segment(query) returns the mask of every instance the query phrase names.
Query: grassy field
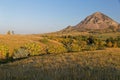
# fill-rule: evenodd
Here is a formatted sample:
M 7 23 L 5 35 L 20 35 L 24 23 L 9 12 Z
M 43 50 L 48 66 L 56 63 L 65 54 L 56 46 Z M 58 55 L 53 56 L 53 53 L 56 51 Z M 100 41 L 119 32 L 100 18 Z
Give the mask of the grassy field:
M 41 47 L 45 46 L 49 47 L 48 46 L 52 45 L 54 46 L 49 49 L 53 50 L 52 53 L 53 54 L 46 54 L 39 56 L 31 56 L 27 58 L 14 60 L 13 61 L 8 61 L 8 63 L 2 64 L 1 62 L 0 67 L 0 80 L 120 80 L 120 48 L 107 48 L 100 50 L 95 49 L 94 51 L 85 51 L 85 50 L 77 52 L 73 52 L 65 53 L 67 52 L 56 54 L 53 53 L 57 50 L 55 49 L 59 50 L 64 49 L 62 48 L 58 49 L 60 45 L 61 48 L 62 43 L 58 42 L 62 39 L 61 36 L 65 36 L 66 34 L 61 35 L 57 34 L 47 34 L 39 35 L 35 34 L 37 35 L 0 35 L 0 44 L 4 44 L 8 46 L 10 51 L 11 56 L 14 50 L 14 49 L 18 48 L 28 43 L 34 42 L 40 44 Z M 107 33 L 103 34 L 95 34 L 93 35 L 103 40 L 108 39 L 106 38 L 112 37 L 114 38 L 120 35 L 120 33 Z M 91 36 L 91 34 L 82 34 L 85 36 Z M 79 34 L 70 34 L 70 35 L 74 36 L 78 35 Z M 82 35 L 81 32 L 79 35 Z M 69 33 L 68 35 L 66 36 L 69 36 Z
M 19 60 L 14 62 L 12 62 L 5 64 L 1 64 L 0 67 L 0 80 L 120 80 L 120 49 L 118 48 L 102 50 L 94 51 L 89 51 L 74 53 L 53 54 L 46 54 L 48 55 L 30 57 L 26 59 Z
M 35 35 L 37 36 L 33 35 L 0 35 L 0 44 L 4 44 L 7 45 L 10 51 L 11 55 L 12 55 L 14 49 L 18 48 L 22 46 L 27 43 L 32 42 L 38 42 L 41 38 L 42 37 Z
M 18 48 L 26 43 L 32 42 L 36 42 L 40 43 L 40 40 L 43 39 L 44 36 L 53 37 L 57 38 L 55 37 L 57 36 L 61 36 L 70 35 L 75 36 L 80 35 L 89 36 L 94 34 L 91 34 L 82 32 L 80 33 L 75 33 L 69 34 L 71 33 L 65 34 L 55 34 L 57 33 L 46 34 L 38 35 L 40 34 L 32 35 L 0 35 L 0 44 L 4 44 L 8 46 L 10 50 L 11 54 L 12 53 L 14 48 Z M 105 39 L 109 37 L 116 37 L 120 35 L 120 33 L 106 33 L 102 34 L 95 34 L 93 35 L 99 37 L 103 39 Z M 53 39 L 51 42 L 55 42 Z

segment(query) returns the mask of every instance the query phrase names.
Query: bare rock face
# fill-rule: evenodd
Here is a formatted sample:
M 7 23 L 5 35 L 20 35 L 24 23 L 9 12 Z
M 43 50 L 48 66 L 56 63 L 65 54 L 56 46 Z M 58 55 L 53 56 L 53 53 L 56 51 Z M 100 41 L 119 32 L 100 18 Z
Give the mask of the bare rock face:
M 85 18 L 85 19 L 75 26 L 68 28 L 70 27 L 63 29 L 65 31 L 63 32 L 68 31 L 72 31 L 72 30 L 81 32 L 82 31 L 92 31 L 90 30 L 94 31 L 98 30 L 96 31 L 102 31 L 106 32 L 115 31 L 113 32 L 118 31 L 120 31 L 120 27 L 119 23 L 118 23 L 111 18 L 100 12 L 95 12 L 97 13 L 94 13 L 91 15 Z
M 102 13 L 98 12 L 95 13 L 89 16 L 84 20 L 75 26 L 75 28 L 80 30 L 81 29 L 82 30 L 87 29 L 91 29 L 89 30 L 94 29 L 110 29 L 108 28 L 116 30 L 118 29 L 118 25 L 120 25 L 115 21 L 111 19 L 111 18 L 107 16 Z

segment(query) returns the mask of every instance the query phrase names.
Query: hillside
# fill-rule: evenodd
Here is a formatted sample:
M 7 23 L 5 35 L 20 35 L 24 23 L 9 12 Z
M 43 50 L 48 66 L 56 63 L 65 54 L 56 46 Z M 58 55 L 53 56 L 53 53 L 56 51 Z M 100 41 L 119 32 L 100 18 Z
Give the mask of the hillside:
M 111 18 L 104 14 L 100 12 L 96 12 L 91 15 L 87 17 L 82 21 L 76 25 L 74 26 L 69 26 L 66 28 L 58 32 L 59 33 L 64 33 L 79 32 L 116 32 L 120 31 L 120 27 L 119 23 L 115 21 Z
M 110 18 L 104 14 L 99 12 L 97 12 L 89 16 L 84 20 L 75 26 L 69 26 L 66 28 L 60 31 L 51 33 L 42 34 L 38 34 L 20 35 L 14 34 L 0 35 L 0 80 L 120 80 L 120 34 L 119 29 L 120 31 L 120 25 L 115 21 Z
M 43 37 L 32 35 L 0 35 L 0 44 L 4 44 L 8 46 L 10 50 L 10 52 L 14 52 L 12 51 L 16 48 L 18 48 L 23 45 L 30 42 L 37 42 Z
M 56 54 L 47 55 L 30 57 L 26 59 L 24 59 L 17 61 L 5 64 L 1 64 L 0 67 L 0 80 L 21 80 L 120 80 L 120 49 L 116 48 L 114 49 L 109 49 L 97 51 L 91 51 L 68 53 L 60 54 L 56 55 Z

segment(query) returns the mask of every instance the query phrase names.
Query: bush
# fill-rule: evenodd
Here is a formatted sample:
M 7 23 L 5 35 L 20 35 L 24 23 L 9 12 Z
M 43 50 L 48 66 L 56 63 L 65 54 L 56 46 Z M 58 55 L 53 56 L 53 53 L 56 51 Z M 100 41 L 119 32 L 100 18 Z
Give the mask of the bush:
M 0 59 L 8 59 L 9 57 L 9 51 L 8 47 L 4 45 L 0 45 Z
M 116 40 L 117 44 L 117 45 L 120 49 L 120 36 L 117 36 Z
M 81 47 L 77 44 L 72 44 L 71 49 L 72 52 L 77 52 L 81 51 Z
M 13 55 L 13 59 L 16 59 L 28 57 L 28 56 L 30 53 L 26 50 L 24 49 L 26 48 L 22 48 L 22 47 L 18 49 L 15 49 Z
M 108 47 L 112 47 L 113 45 L 114 44 L 110 41 L 106 44 L 107 46 Z
M 80 46 L 81 50 L 84 50 L 86 48 L 87 44 L 87 42 L 85 41 L 77 41 L 77 43 L 76 44 Z
M 73 51 L 72 50 L 72 47 L 73 39 L 66 38 L 61 41 L 61 42 L 67 50 L 69 52 Z
M 25 44 L 24 48 L 28 51 L 31 56 L 43 54 L 45 54 L 45 51 L 43 46 L 40 46 L 40 44 L 34 43 L 27 43 L 29 44 Z
M 98 47 L 96 45 L 92 44 L 93 45 L 88 45 L 86 49 L 88 51 L 92 51 L 97 50 Z
M 99 47 L 96 49 L 101 50 L 105 49 L 105 45 L 106 45 L 105 41 L 99 40 L 97 46 Z
M 95 37 L 91 36 L 88 38 L 88 44 L 90 45 L 95 43 L 96 39 Z
M 49 54 L 56 54 L 63 53 L 67 52 L 66 48 L 62 45 L 60 44 L 51 44 L 47 46 L 46 52 Z
M 50 41 L 46 38 L 42 38 L 44 39 L 40 39 L 40 43 L 41 42 L 45 44 L 49 42 Z

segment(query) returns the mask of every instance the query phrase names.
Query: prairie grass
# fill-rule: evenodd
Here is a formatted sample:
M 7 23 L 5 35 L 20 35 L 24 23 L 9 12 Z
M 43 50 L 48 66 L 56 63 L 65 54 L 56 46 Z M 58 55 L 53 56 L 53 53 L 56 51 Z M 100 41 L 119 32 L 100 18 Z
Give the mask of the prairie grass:
M 34 56 L 23 59 L 18 60 L 4 64 L 0 64 L 0 80 L 120 80 L 120 48 L 107 48 L 104 50 L 86 51 L 83 50 L 82 52 L 74 52 L 55 54 L 47 54 L 40 56 Z M 27 43 L 35 42 L 40 44 L 42 46 L 47 46 L 52 44 L 57 45 L 63 45 L 59 42 L 60 36 L 64 36 L 63 35 L 57 36 L 59 35 L 49 34 L 51 35 L 46 35 L 48 37 L 43 37 L 44 35 L 0 35 L 0 43 L 5 44 L 9 47 L 11 55 L 12 55 L 13 50 L 22 46 Z M 117 37 L 119 34 L 120 33 L 115 33 L 115 36 L 112 34 L 114 33 L 108 33 L 104 34 L 99 34 L 99 37 L 104 40 L 105 39 L 112 36 L 112 37 Z M 85 34 L 89 36 L 91 34 Z M 96 36 L 98 36 L 98 34 L 93 35 Z M 55 49 L 56 51 L 56 47 L 55 45 Z M 74 34 L 69 34 L 72 35 Z
M 0 43 L 7 45 L 9 48 L 11 56 L 13 52 L 13 50 L 16 48 L 20 48 L 18 47 L 22 46 L 27 43 L 31 42 L 35 42 L 40 41 L 38 40 L 42 38 L 40 36 L 30 35 L 0 35 Z
M 0 80 L 120 80 L 120 49 L 118 48 L 111 48 L 104 50 L 92 51 L 88 51 L 73 53 L 54 54 L 46 54 L 48 55 L 30 57 L 26 59 L 24 59 L 17 61 L 5 64 L 1 64 L 0 67 Z

